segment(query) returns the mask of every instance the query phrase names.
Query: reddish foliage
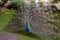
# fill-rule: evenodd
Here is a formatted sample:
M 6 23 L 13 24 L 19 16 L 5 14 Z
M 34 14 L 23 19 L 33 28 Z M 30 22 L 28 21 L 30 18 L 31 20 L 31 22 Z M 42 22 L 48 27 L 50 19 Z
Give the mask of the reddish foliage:
M 3 3 L 0 3 L 1 8 L 2 7 L 6 7 L 5 4 L 10 0 L 3 0 Z

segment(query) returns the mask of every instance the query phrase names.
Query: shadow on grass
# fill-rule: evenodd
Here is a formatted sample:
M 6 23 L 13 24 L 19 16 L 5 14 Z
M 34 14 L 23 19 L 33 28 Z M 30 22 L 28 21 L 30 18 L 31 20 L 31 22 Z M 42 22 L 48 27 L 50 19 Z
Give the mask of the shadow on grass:
M 33 38 L 40 40 L 41 40 L 41 38 L 35 34 L 34 34 L 30 32 L 28 32 L 24 30 L 18 30 L 16 31 L 12 31 L 12 33 L 17 33 L 18 34 L 27 36 Z

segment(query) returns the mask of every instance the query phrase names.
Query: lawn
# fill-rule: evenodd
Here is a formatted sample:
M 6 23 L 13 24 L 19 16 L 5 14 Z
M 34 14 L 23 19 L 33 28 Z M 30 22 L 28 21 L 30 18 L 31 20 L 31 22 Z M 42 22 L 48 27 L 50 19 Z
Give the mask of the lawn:
M 14 11 L 8 10 L 7 11 L 1 12 L 0 13 L 0 30 L 3 30 L 1 29 L 6 28 L 4 27 L 9 24 L 7 23 L 11 20 L 13 16 L 11 15 L 15 12 Z
M 57 14 L 58 14 L 57 17 L 59 20 L 58 24 L 57 22 L 58 30 L 57 28 L 58 35 L 57 36 L 57 40 L 60 40 L 60 11 L 58 11 Z

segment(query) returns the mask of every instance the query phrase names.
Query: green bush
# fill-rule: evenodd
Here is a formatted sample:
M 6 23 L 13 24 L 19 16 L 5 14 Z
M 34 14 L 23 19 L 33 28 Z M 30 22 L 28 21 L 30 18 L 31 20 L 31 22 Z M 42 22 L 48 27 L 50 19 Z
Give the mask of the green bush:
M 17 9 L 24 4 L 24 1 L 22 0 L 11 0 L 10 4 L 6 7 L 9 9 Z

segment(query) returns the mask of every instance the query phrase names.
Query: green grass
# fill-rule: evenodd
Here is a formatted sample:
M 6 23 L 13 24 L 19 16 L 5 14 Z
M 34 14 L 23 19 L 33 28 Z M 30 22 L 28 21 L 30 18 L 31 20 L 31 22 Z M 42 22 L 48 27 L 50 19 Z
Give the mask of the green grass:
M 60 40 L 60 21 L 56 23 L 55 23 L 57 27 L 57 36 L 56 40 Z M 56 14 L 58 14 L 57 17 L 58 20 L 60 20 L 60 11 L 57 11 Z
M 23 40 L 38 40 L 38 39 L 27 37 L 29 36 L 20 35 L 20 39 Z
M 19 34 L 22 35 L 22 39 L 25 40 L 24 38 L 28 37 L 26 40 L 31 39 L 32 40 L 31 38 L 33 38 L 33 39 L 37 39 L 37 40 L 53 40 L 54 39 L 41 35 L 39 36 L 31 32 L 28 32 L 24 30 L 14 30 L 14 31 L 11 30 L 11 31 L 10 31 L 11 33 L 16 33 L 16 34 Z M 25 36 L 27 36 L 25 37 Z M 24 37 L 24 38 L 23 38 Z
M 15 12 L 14 11 L 8 10 L 4 12 L 0 12 L 0 29 L 1 31 L 4 27 L 5 29 L 5 27 L 11 19 L 13 16 L 11 15 Z

